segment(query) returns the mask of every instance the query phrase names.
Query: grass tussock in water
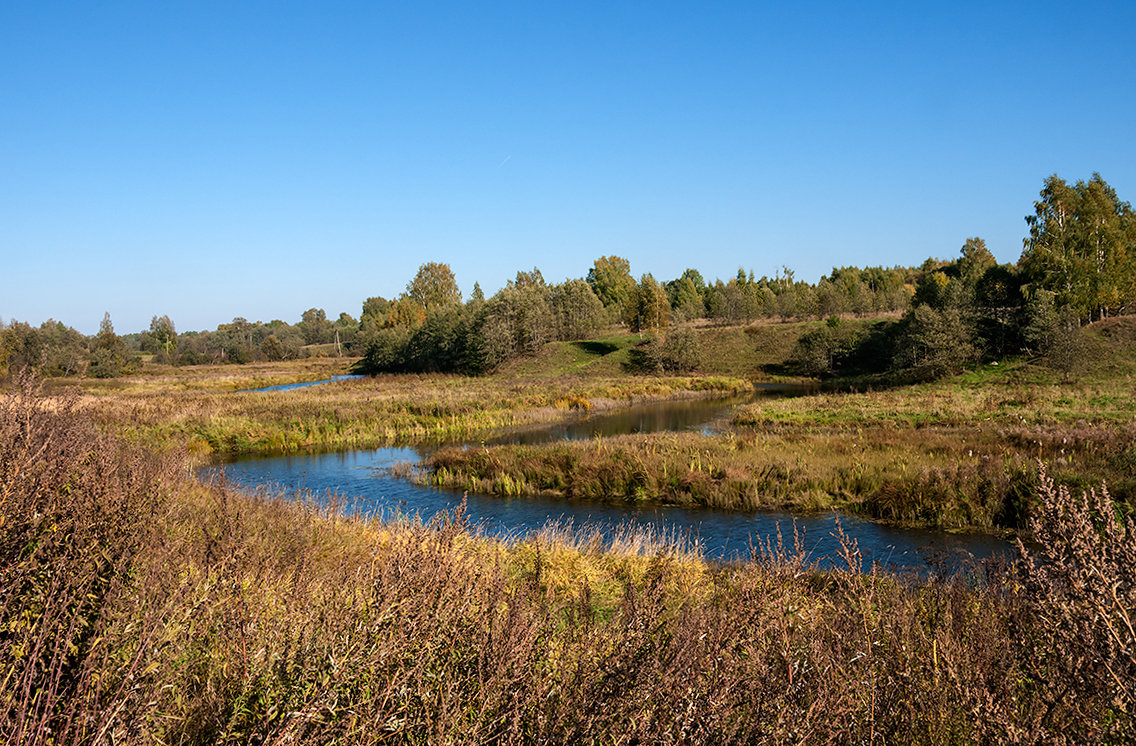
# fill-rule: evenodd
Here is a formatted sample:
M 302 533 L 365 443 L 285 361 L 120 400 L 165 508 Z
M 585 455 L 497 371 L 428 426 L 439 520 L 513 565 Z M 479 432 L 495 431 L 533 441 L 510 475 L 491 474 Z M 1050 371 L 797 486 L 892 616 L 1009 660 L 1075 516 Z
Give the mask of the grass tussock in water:
M 945 527 L 1024 527 L 1036 498 L 1038 459 L 1050 464 L 1055 477 L 1084 488 L 1108 479 L 1117 497 L 1129 504 L 1136 496 L 1135 449 L 1136 427 L 1031 427 L 1019 425 L 1005 428 L 802 428 L 783 425 L 716 436 L 688 433 L 633 435 L 534 446 L 514 445 L 445 448 L 430 454 L 414 478 L 423 483 L 506 497 L 553 495 L 611 502 L 657 502 L 733 509 L 786 508 L 813 510 L 841 507 L 877 519 Z
M 7 744 L 70 743 L 711 743 L 1074 743 L 1131 741 L 1134 731 L 1136 526 L 1119 521 L 1106 491 L 1080 499 L 1042 479 L 1037 551 L 1029 560 L 962 578 L 905 579 L 861 568 L 855 546 L 846 546 L 847 570 L 818 572 L 802 554 L 773 547 L 743 565 L 710 565 L 665 538 L 624 536 L 613 550 L 595 537 L 561 531 L 508 544 L 486 540 L 455 513 L 432 522 L 371 523 L 319 508 L 195 483 L 174 455 L 156 456 L 102 434 L 72 401 L 46 402 L 27 389 L 0 402 L 0 740 Z

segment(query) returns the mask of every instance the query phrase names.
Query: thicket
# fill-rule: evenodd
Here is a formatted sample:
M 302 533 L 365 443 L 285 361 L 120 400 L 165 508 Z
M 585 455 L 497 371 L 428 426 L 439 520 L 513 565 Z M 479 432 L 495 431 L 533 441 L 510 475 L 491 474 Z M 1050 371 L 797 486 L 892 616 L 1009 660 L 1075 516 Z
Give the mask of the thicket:
M 0 740 L 7 744 L 328 742 L 355 743 L 661 743 L 1124 743 L 1134 738 L 1136 526 L 1118 517 L 1106 489 L 1078 497 L 1042 478 L 1034 545 L 1014 565 L 980 567 L 961 577 L 902 578 L 862 565 L 856 546 L 846 542 L 846 569 L 822 572 L 812 565 L 802 542 L 756 548 L 753 562 L 710 565 L 674 546 L 624 537 L 608 550 L 598 538 L 546 535 L 507 545 L 483 539 L 455 513 L 429 523 L 373 523 L 303 503 L 240 495 L 222 486 L 191 482 L 178 460 L 135 451 L 99 433 L 64 401 L 41 399 L 26 387 L 0 400 Z

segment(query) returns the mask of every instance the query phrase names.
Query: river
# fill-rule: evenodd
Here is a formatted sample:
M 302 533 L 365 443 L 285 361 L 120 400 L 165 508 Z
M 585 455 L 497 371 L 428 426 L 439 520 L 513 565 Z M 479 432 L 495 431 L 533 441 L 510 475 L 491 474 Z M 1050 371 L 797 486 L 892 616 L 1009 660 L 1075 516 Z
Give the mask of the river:
M 874 562 L 889 568 L 922 570 L 939 560 L 952 567 L 969 554 L 980 558 L 1011 552 L 1011 544 L 996 537 L 978 533 L 958 533 L 897 527 L 832 513 L 800 516 L 781 511 L 742 512 L 655 505 L 623 505 L 544 497 L 506 498 L 471 494 L 466 497 L 466 514 L 470 521 L 490 536 L 513 539 L 553 526 L 597 532 L 606 537 L 664 536 L 688 543 L 713 560 L 749 559 L 754 547 L 777 541 L 778 530 L 790 548 L 798 531 L 804 551 L 822 567 L 841 566 L 837 521 L 847 536 L 856 540 L 867 564 Z M 454 509 L 464 499 L 461 493 L 416 485 L 391 473 L 394 466 L 419 463 L 427 445 L 342 452 L 245 459 L 202 470 L 206 477 L 221 471 L 230 482 L 244 489 L 264 487 L 291 495 L 306 489 L 320 497 L 332 492 L 351 510 L 376 517 L 417 516 L 427 520 L 440 512 Z M 629 433 L 683 430 L 711 430 L 724 425 L 739 399 L 676 401 L 653 403 L 556 424 L 497 433 L 481 443 L 535 443 Z

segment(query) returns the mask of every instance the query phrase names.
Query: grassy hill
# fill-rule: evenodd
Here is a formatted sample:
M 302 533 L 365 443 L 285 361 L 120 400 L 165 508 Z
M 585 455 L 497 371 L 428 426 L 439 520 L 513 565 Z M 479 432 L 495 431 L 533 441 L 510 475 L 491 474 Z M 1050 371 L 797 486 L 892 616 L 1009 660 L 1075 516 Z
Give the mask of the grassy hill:
M 727 376 L 756 380 L 766 380 L 784 373 L 784 365 L 802 334 L 823 324 L 819 321 L 781 323 L 761 321 L 753 324 L 728 326 L 702 325 L 694 327 L 701 351 L 694 374 Z M 613 328 L 604 335 L 593 340 L 550 343 L 536 354 L 512 360 L 496 372 L 496 376 L 514 376 L 525 377 L 566 374 L 607 376 L 627 374 L 631 349 L 650 340 L 653 335 L 628 333 L 623 328 Z M 866 327 L 879 322 L 875 319 L 848 319 L 845 324 Z

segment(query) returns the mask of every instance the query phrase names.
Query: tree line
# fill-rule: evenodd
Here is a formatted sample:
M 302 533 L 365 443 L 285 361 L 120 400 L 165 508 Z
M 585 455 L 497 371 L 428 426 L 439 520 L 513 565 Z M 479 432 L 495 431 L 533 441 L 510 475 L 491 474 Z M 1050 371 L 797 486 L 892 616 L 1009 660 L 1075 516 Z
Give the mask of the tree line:
M 139 332 L 122 335 L 116 333 L 109 314 L 105 314 L 97 335 L 87 336 L 53 318 L 37 326 L 18 321 L 0 325 L 0 374 L 30 366 L 44 376 L 86 376 L 104 378 L 132 373 L 140 368 L 144 360 L 161 365 L 188 365 L 288 360 L 313 355 L 348 354 L 359 329 L 358 321 L 345 312 L 332 322 L 322 309 L 312 308 L 304 312 L 297 323 L 291 324 L 280 320 L 251 322 L 239 316 L 211 331 L 178 332 L 169 315 L 154 316 L 149 327 Z
M 928 260 L 920 269 L 909 307 L 899 321 L 879 324 L 869 330 L 841 324 L 838 318 L 802 336 L 794 355 L 793 366 L 799 373 L 821 376 L 890 373 L 906 378 L 927 379 L 953 373 L 985 360 L 997 360 L 1020 352 L 1035 355 L 1067 376 L 1084 360 L 1085 342 L 1081 327 L 1091 321 L 1132 312 L 1136 299 L 1136 214 L 1097 173 L 1088 180 L 1070 185 L 1055 175 L 1046 179 L 1033 213 L 1025 219 L 1030 231 L 1018 262 L 999 265 L 980 238 L 967 239 L 957 259 L 947 262 Z
M 710 283 L 694 268 L 661 283 L 650 272 L 634 277 L 629 261 L 616 255 L 596 258 L 584 277 L 549 284 L 537 268 L 519 273 L 488 299 L 477 285 L 465 300 L 448 264 L 425 262 L 398 297 L 367 297 L 357 320 L 345 312 L 332 321 L 323 309 L 309 308 L 295 324 L 234 319 L 212 331 L 178 333 L 168 316 L 155 316 L 147 330 L 118 337 L 107 315 L 96 335 L 88 337 L 52 319 L 37 327 L 16 321 L 0 326 L 0 371 L 31 365 L 46 375 L 116 376 L 137 368 L 144 353 L 154 362 L 181 365 L 284 360 L 312 354 L 346 354 L 362 357 L 357 369 L 366 372 L 486 372 L 555 340 L 584 340 L 617 323 L 655 340 L 640 352 L 648 367 L 682 369 L 697 359 L 696 340 L 682 327 L 693 320 L 735 325 L 763 319 L 829 319 L 803 336 L 791 363 L 797 372 L 818 376 L 891 371 L 922 378 L 943 375 L 979 361 L 1024 351 L 1042 354 L 1060 366 L 1076 362 L 1079 328 L 1088 321 L 1131 312 L 1136 299 L 1136 215 L 1099 174 L 1071 185 L 1055 175 L 1046 179 L 1028 223 L 1022 254 L 1016 263 L 999 264 L 980 238 L 967 239 L 955 261 L 928 260 L 918 267 L 839 267 L 813 284 L 797 279 L 790 268 L 759 278 L 740 269 L 735 277 Z M 842 317 L 902 313 L 901 319 L 872 326 L 841 324 Z

